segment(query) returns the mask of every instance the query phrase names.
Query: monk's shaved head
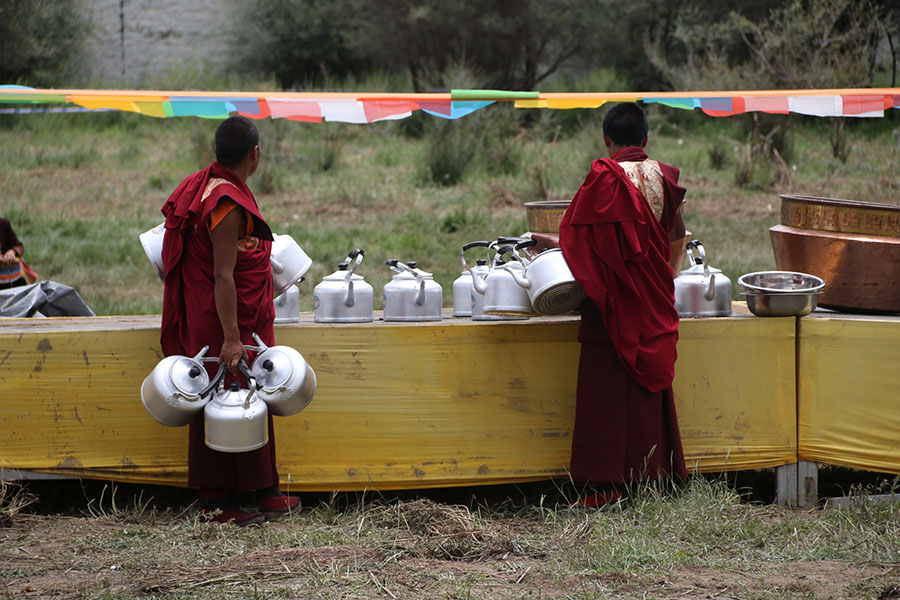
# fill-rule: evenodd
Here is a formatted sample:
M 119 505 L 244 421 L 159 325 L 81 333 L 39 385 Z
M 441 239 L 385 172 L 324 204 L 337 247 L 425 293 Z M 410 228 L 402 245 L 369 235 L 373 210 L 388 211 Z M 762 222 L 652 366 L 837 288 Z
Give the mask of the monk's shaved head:
M 640 106 L 632 102 L 624 102 L 613 105 L 606 113 L 603 122 L 603 133 L 616 144 L 623 147 L 634 146 L 641 146 L 644 139 L 649 133 L 649 123 L 645 112 Z
M 241 162 L 259 142 L 259 132 L 252 120 L 242 116 L 232 116 L 220 123 L 215 132 L 215 149 L 217 162 L 226 167 L 233 168 Z

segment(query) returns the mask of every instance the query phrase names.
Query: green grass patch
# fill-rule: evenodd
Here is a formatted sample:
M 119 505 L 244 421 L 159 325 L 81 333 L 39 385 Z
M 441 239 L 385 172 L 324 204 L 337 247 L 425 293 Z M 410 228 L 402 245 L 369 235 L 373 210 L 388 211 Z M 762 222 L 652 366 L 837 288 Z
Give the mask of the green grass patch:
M 446 306 L 451 302 L 451 283 L 458 275 L 458 249 L 466 242 L 522 233 L 526 229 L 524 203 L 535 200 L 572 198 L 594 159 L 605 155 L 600 128 L 601 111 L 525 111 L 498 104 L 451 123 L 427 115 L 366 126 L 335 123 L 314 124 L 260 121 L 264 163 L 249 183 L 275 232 L 292 234 L 315 262 L 301 289 L 305 310 L 311 310 L 311 288 L 355 247 L 366 248 L 366 258 L 360 271 L 376 289 L 376 299 L 392 274 L 383 264 L 386 259 L 416 260 L 444 286 Z M 212 161 L 212 136 L 216 122 L 199 119 L 153 119 L 124 112 L 66 115 L 12 115 L 0 121 L 0 155 L 4 195 L 0 212 L 13 222 L 26 247 L 26 259 L 43 276 L 74 286 L 98 314 L 159 313 L 162 289 L 136 237 L 163 220 L 159 208 L 183 177 Z M 695 238 L 704 242 L 710 263 L 735 281 L 741 273 L 775 267 L 767 228 L 778 222 L 779 192 L 900 203 L 900 124 L 893 118 L 853 121 L 844 128 L 851 148 L 846 163 L 832 157 L 829 139 L 832 129 L 827 119 L 796 119 L 787 135 L 792 152 L 785 168 L 762 162 L 744 188 L 734 183 L 750 117 L 714 119 L 696 113 L 651 106 L 650 155 L 681 168 L 681 183 L 687 188 L 686 221 Z

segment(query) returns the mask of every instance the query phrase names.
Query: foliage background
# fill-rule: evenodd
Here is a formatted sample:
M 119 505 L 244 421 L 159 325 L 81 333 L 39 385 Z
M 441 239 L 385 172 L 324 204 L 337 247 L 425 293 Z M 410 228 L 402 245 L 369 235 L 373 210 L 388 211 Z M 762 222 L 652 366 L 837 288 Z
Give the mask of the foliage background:
M 177 89 L 309 89 L 394 91 L 489 87 L 551 91 L 610 91 L 726 87 L 891 85 L 896 75 L 900 7 L 889 1 L 735 0 L 731 2 L 640 0 L 624 4 L 608 0 L 443 2 L 436 0 L 251 0 L 221 0 L 233 13 L 228 70 L 172 63 L 166 76 L 147 77 L 146 87 Z M 403 121 L 362 126 L 261 121 L 265 165 L 250 183 L 277 232 L 293 234 L 315 262 L 301 291 L 304 310 L 310 310 L 312 287 L 355 246 L 368 250 L 362 270 L 378 293 L 391 274 L 382 264 L 388 258 L 414 260 L 435 273 L 449 303 L 451 282 L 459 273 L 458 250 L 465 242 L 525 231 L 525 201 L 571 198 L 594 158 L 605 155 L 600 130 L 602 110 L 516 110 L 500 104 L 453 122 L 418 114 Z M 159 313 L 161 290 L 136 237 L 162 220 L 158 208 L 181 178 L 211 161 L 212 122 L 196 119 L 155 120 L 126 113 L 65 115 L 0 115 L 0 213 L 12 220 L 26 244 L 26 257 L 43 277 L 73 284 L 99 314 Z M 695 237 L 704 241 L 712 263 L 734 279 L 743 272 L 774 267 L 767 229 L 778 221 L 778 194 L 790 192 L 898 203 L 898 116 L 891 110 L 884 119 L 854 120 L 752 115 L 720 119 L 656 106 L 648 108 L 652 123 L 650 151 L 654 157 L 682 168 L 682 181 L 689 190 L 686 218 Z M 86 45 L 100 0 L 0 2 L 0 80 L 31 85 L 116 87 L 114 72 L 105 81 L 85 80 Z M 116 8 L 134 12 L 134 3 L 119 3 Z

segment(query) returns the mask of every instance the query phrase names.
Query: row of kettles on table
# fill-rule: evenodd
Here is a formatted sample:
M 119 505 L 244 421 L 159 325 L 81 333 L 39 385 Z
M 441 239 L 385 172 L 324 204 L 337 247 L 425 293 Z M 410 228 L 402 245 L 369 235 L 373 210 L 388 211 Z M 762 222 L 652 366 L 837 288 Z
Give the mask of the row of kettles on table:
M 536 315 L 557 315 L 569 313 L 578 308 L 584 296 L 559 249 L 547 249 L 534 256 L 526 250 L 535 245 L 535 240 L 521 237 L 500 237 L 491 241 L 474 241 L 463 246 L 458 254 L 462 268 L 461 274 L 453 283 L 453 316 L 484 320 L 521 319 Z M 361 323 L 374 321 L 374 289 L 357 271 L 365 255 L 364 249 L 353 249 L 338 266 L 338 270 L 324 278 L 314 289 L 314 321 L 321 323 Z M 383 288 L 383 321 L 436 321 L 442 319 L 443 289 L 430 273 L 420 268 L 417 263 L 391 259 L 385 264 L 395 274 Z M 313 262 L 291 236 L 275 234 L 270 258 L 274 284 L 276 323 L 299 322 L 300 305 L 298 284 Z M 160 279 L 164 279 L 162 260 L 162 246 L 165 230 L 162 224 L 140 235 L 140 240 Z M 484 253 L 474 264 L 467 264 L 466 256 L 478 250 Z
M 524 251 L 535 244 L 534 240 L 516 237 L 502 237 L 492 241 L 477 241 L 464 245 L 460 251 L 461 274 L 453 283 L 453 316 L 484 320 L 524 319 L 537 314 L 552 315 L 568 313 L 578 308 L 584 293 L 573 277 L 559 249 L 546 250 L 533 257 Z M 321 323 L 358 323 L 374 321 L 374 290 L 357 271 L 364 257 L 364 249 L 354 249 L 338 266 L 338 270 L 324 278 L 313 290 L 314 321 Z M 417 263 L 391 259 L 385 264 L 395 274 L 383 288 L 383 321 L 436 321 L 442 319 L 443 289 L 430 273 L 420 268 Z M 295 316 L 299 311 L 299 292 L 290 289 L 286 292 L 296 296 L 285 316 Z M 481 248 L 485 254 L 471 265 L 466 262 L 466 253 Z M 276 300 L 276 315 L 283 299 L 280 295 Z

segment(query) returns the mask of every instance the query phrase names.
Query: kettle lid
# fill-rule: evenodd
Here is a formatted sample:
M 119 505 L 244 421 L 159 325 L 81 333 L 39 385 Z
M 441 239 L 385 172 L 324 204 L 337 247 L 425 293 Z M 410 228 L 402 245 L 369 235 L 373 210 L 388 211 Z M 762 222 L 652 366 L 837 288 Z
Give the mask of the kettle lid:
M 342 269 L 339 264 L 339 270 L 334 272 L 331 274 L 323 277 L 323 281 L 345 281 L 347 278 L 347 272 L 346 267 Z M 354 272 L 349 278 L 353 281 L 360 281 L 364 279 L 362 276 Z
M 210 379 L 205 367 L 199 361 L 189 357 L 181 357 L 172 364 L 169 376 L 173 385 L 182 393 L 188 396 L 197 395 L 205 388 L 209 385 Z
M 680 278 L 683 276 L 694 276 L 698 275 L 702 276 L 706 273 L 713 273 L 718 274 L 723 272 L 720 269 L 709 266 L 705 269 L 703 263 L 694 264 L 690 267 L 682 270 L 676 279 Z
M 268 390 L 276 389 L 284 385 L 293 375 L 295 368 L 292 358 L 285 352 L 276 347 L 271 347 L 257 356 L 251 369 L 251 373 L 257 384 Z

